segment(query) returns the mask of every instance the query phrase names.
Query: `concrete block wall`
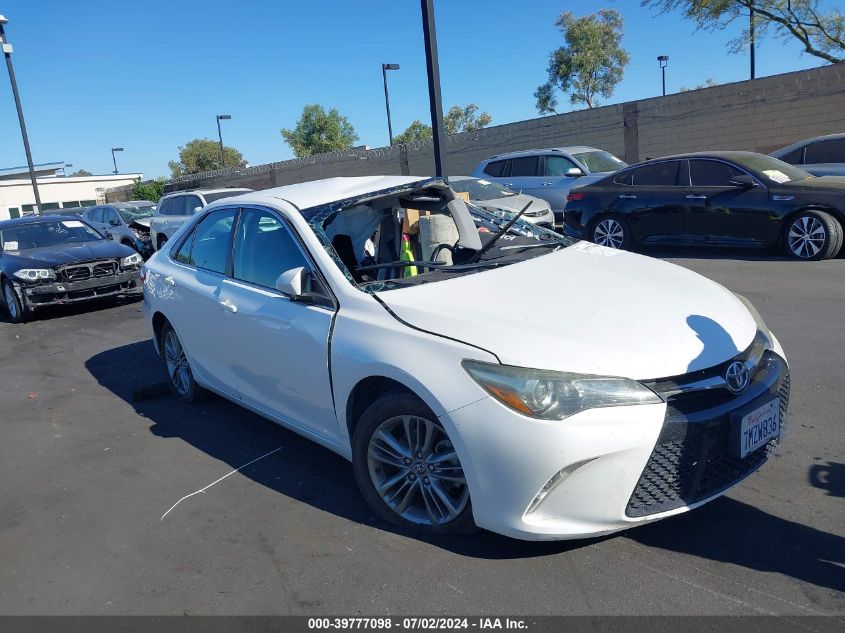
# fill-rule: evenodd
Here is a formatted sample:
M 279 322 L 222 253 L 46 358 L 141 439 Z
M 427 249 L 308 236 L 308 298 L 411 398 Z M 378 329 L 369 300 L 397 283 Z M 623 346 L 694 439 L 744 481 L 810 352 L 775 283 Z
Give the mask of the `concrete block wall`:
M 631 162 L 683 152 L 724 149 L 748 150 L 766 153 L 801 139 L 830 133 L 845 132 L 845 63 L 647 99 L 489 127 L 479 131 L 451 136 L 446 141 L 447 174 L 470 174 L 482 159 L 507 151 L 569 145 L 589 145 L 605 149 Z M 336 176 L 389 175 L 405 174 L 427 176 L 434 173 L 433 144 L 429 141 L 402 146 L 346 150 L 241 169 L 231 168 L 174 179 L 167 184 L 167 191 L 206 187 L 243 186 L 256 190 Z M 129 200 L 131 186 L 106 192 L 107 200 Z

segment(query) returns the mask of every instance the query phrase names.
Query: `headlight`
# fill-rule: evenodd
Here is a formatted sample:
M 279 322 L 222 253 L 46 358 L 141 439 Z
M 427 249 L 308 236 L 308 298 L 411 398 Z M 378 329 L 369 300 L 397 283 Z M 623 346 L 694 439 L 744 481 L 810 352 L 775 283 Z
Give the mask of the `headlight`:
M 21 269 L 13 273 L 14 276 L 24 281 L 56 280 L 56 276 L 54 271 L 49 269 Z
M 640 383 L 632 379 L 538 370 L 466 360 L 461 364 L 473 379 L 492 396 L 513 410 L 531 417 L 550 420 L 560 420 L 584 410 L 595 408 L 629 405 L 656 404 L 664 402 L 658 395 Z
M 143 260 L 141 256 L 137 253 L 133 253 L 132 255 L 125 257 L 121 260 L 121 268 L 127 268 L 135 266 L 142 264 Z

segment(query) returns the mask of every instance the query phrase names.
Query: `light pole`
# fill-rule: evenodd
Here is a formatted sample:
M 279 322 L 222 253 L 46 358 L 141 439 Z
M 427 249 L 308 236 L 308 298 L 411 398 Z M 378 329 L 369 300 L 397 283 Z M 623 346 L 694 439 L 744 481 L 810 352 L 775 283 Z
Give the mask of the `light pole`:
M 124 148 L 120 147 L 115 147 L 111 149 L 113 159 L 114 169 L 113 173 L 118 175 L 118 167 L 117 169 L 116 161 L 115 152 L 120 152 L 124 151 Z
M 392 127 L 390 110 L 387 79 L 386 74 L 388 70 L 399 70 L 400 68 L 399 64 L 383 64 L 382 65 L 384 89 L 389 137 L 389 144 L 393 145 Z
M 662 93 L 664 97 L 666 94 L 666 68 L 668 64 L 669 57 L 666 55 L 661 55 L 657 57 L 662 73 Z
M 442 103 L 440 86 L 439 63 L 438 58 L 433 0 L 421 0 L 422 22 L 425 48 L 433 139 L 433 145 L 436 176 L 443 177 L 447 171 L 445 154 L 442 144 L 445 139 L 445 131 L 442 112 Z
M 4 25 L 8 23 L 7 19 L 4 15 L 0 15 L 0 44 L 5 57 L 18 116 L 30 177 L 35 199 L 35 209 L 37 214 L 41 214 L 41 202 L 26 129 L 25 121 L 18 90 L 11 56 L 13 49 L 12 45 L 8 43 L 5 36 Z
M 224 145 L 223 144 L 221 127 L 220 120 L 230 120 L 232 115 L 224 114 L 216 116 L 218 131 L 220 149 L 221 161 L 221 166 L 225 167 Z
M 754 2 L 752 0 L 749 13 L 749 35 L 750 39 L 749 43 L 750 55 L 750 79 L 755 79 L 756 72 L 755 63 L 755 41 L 756 19 Z

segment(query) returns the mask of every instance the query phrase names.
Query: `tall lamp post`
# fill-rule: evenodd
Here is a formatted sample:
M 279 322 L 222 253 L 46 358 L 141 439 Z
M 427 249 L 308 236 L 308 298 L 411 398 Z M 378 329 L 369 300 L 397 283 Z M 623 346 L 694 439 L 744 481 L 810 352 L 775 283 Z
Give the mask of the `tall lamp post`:
M 421 0 L 422 22 L 425 48 L 433 139 L 433 145 L 436 176 L 443 177 L 447 170 L 445 153 L 442 145 L 446 135 L 443 119 L 439 69 L 433 0 Z
M 124 147 L 112 147 L 111 150 L 113 159 L 114 169 L 113 173 L 118 175 L 118 169 L 116 164 L 116 160 L 115 153 L 124 151 Z
M 225 114 L 221 114 L 216 116 L 218 131 L 219 141 L 221 160 L 221 166 L 225 168 L 225 162 L 224 147 L 222 138 L 222 134 L 220 120 L 230 120 L 232 115 Z
M 41 201 L 30 149 L 26 126 L 17 85 L 11 56 L 13 51 L 12 45 L 7 42 L 5 35 L 4 26 L 9 22 L 4 15 L 0 15 L 0 45 L 4 54 L 10 79 L 13 94 L 16 106 L 30 177 L 35 199 L 35 209 L 37 214 L 41 214 Z
M 666 68 L 668 64 L 669 57 L 666 55 L 661 55 L 657 57 L 662 73 L 662 93 L 664 97 L 666 94 Z
M 752 1 L 749 13 L 749 35 L 750 39 L 749 43 L 750 57 L 750 79 L 754 80 L 756 75 L 755 50 L 755 42 L 756 20 L 754 1 Z
M 385 98 L 387 118 L 389 137 L 389 142 L 391 146 L 393 144 L 392 127 L 390 110 L 387 77 L 387 70 L 399 70 L 400 68 L 399 64 L 384 64 L 383 62 L 382 67 Z

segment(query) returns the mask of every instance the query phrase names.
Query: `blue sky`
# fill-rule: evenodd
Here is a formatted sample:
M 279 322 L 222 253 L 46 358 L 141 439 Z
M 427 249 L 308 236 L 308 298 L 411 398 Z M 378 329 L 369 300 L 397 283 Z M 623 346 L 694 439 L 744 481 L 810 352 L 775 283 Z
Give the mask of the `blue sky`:
M 380 63 L 399 63 L 402 69 L 389 74 L 394 131 L 400 133 L 414 118 L 428 122 L 427 86 L 418 0 L 241 0 L 235 3 L 212 0 L 85 1 L 3 0 L 0 9 L 8 17 L 7 36 L 15 48 L 14 60 L 35 163 L 63 160 L 98 174 L 112 171 L 110 147 L 125 147 L 118 164 L 121 171 L 142 171 L 147 178 L 168 175 L 167 161 L 177 158 L 178 146 L 196 137 L 216 138 L 215 114 L 229 113 L 233 120 L 224 122 L 224 142 L 239 149 L 253 165 L 292 157 L 278 130 L 294 125 L 305 103 L 337 107 L 354 125 L 362 143 L 374 147 L 388 144 Z M 562 42 L 553 21 L 560 12 L 570 9 L 581 16 L 607 6 L 620 10 L 625 20 L 624 44 L 632 58 L 610 103 L 654 96 L 661 91 L 658 54 L 669 54 L 668 92 L 703 82 L 710 76 L 721 84 L 748 78 L 748 55 L 730 55 L 724 45 L 737 32 L 701 33 L 678 15 L 659 15 L 640 7 L 638 0 L 596 1 L 559 1 L 435 0 L 444 107 L 473 102 L 492 115 L 494 125 L 537 117 L 532 94 L 544 79 L 548 53 Z M 6 70 L 0 67 L 0 167 L 26 163 Z M 799 46 L 770 37 L 758 47 L 757 74 L 761 76 L 818 66 L 821 60 L 802 54 Z

